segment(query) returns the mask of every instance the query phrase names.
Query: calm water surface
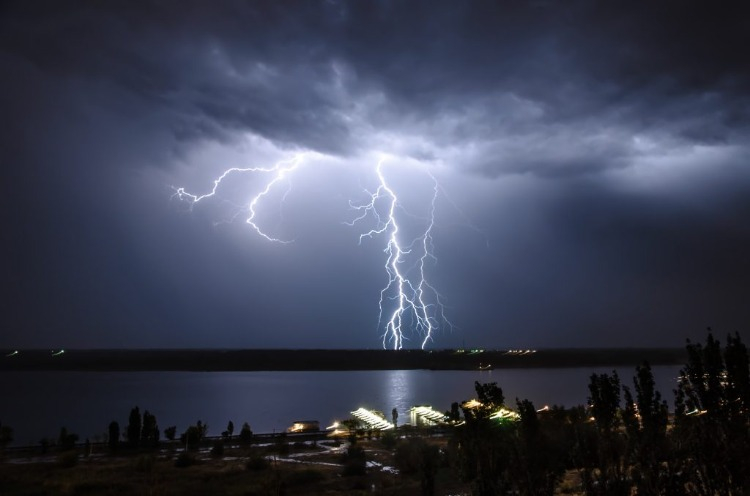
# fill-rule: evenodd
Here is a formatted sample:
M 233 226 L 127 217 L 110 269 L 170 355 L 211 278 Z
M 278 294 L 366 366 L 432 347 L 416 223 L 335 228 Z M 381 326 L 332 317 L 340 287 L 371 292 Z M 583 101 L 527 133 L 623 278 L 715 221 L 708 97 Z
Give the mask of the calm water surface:
M 588 395 L 588 377 L 593 373 L 611 372 L 612 368 L 588 369 L 511 369 L 488 371 L 432 371 L 420 370 L 325 372 L 0 372 L 0 422 L 15 429 L 15 444 L 37 444 L 42 437 L 56 437 L 62 425 L 84 437 L 105 439 L 108 423 L 116 419 L 124 431 L 130 409 L 136 405 L 156 415 L 160 430 L 175 424 L 179 433 L 199 419 L 209 425 L 209 435 L 219 435 L 232 419 L 237 433 L 245 420 L 257 432 L 277 432 L 285 430 L 295 420 L 319 420 L 324 427 L 334 420 L 348 418 L 351 411 L 361 406 L 384 411 L 390 417 L 391 408 L 398 408 L 401 423 L 408 420 L 408 409 L 413 405 L 426 404 L 440 410 L 448 410 L 452 402 L 470 399 L 474 394 L 474 381 L 498 383 L 503 389 L 508 403 L 513 404 L 516 397 L 529 399 L 539 406 L 556 404 L 571 406 L 585 403 Z M 654 374 L 660 391 L 670 403 L 679 367 L 654 367 Z M 633 368 L 617 368 L 623 384 L 632 385 Z

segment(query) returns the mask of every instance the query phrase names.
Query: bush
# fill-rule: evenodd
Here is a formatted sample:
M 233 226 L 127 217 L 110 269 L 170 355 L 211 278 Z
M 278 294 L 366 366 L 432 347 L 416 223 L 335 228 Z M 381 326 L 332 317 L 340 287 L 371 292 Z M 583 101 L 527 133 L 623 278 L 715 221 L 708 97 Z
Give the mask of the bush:
M 222 457 L 224 454 L 224 442 L 221 440 L 216 440 L 214 442 L 210 452 L 212 456 L 217 457 Z
M 133 462 L 133 468 L 136 472 L 147 473 L 151 473 L 156 462 L 155 456 L 151 455 L 139 455 Z
M 247 470 L 256 471 L 264 470 L 270 467 L 270 463 L 267 459 L 262 456 L 258 455 L 252 455 L 247 461 L 245 465 Z
M 287 457 L 290 453 L 290 447 L 285 437 L 280 437 L 276 442 L 275 446 L 273 447 L 273 451 L 277 453 L 281 457 Z
M 189 426 L 185 432 L 181 435 L 180 440 L 182 444 L 187 446 L 190 450 L 197 450 L 202 440 L 205 436 L 205 430 L 202 425 L 200 421 L 198 421 L 198 424 Z
M 196 458 L 191 454 L 183 451 L 179 454 L 175 460 L 175 467 L 182 468 L 191 466 L 197 463 Z
M 58 454 L 56 461 L 57 465 L 62 468 L 70 468 L 76 466 L 78 462 L 78 456 L 77 452 L 73 451 L 69 451 Z
M 366 471 L 366 459 L 364 449 L 360 446 L 351 444 L 346 453 L 342 456 L 342 460 L 344 467 L 343 476 L 354 476 L 365 475 Z
M 164 430 L 164 434 L 167 439 L 171 441 L 174 441 L 176 437 L 176 426 L 171 426 L 165 429 Z
M 394 433 L 390 431 L 386 431 L 386 432 L 382 434 L 380 441 L 382 443 L 383 447 L 389 450 L 393 450 L 396 446 L 398 439 Z
M 108 446 L 109 450 L 113 453 L 117 451 L 119 445 L 120 431 L 120 427 L 118 422 L 113 421 L 109 424 L 108 435 Z
M 58 438 L 58 445 L 61 452 L 65 452 L 70 451 L 74 449 L 75 445 L 79 438 L 77 434 L 68 432 L 68 430 L 64 427 L 62 427 Z
M 248 423 L 246 421 L 242 426 L 239 436 L 240 443 L 245 445 L 249 445 L 253 439 L 253 433 Z
M 50 445 L 53 444 L 50 440 L 49 438 L 42 438 L 39 442 L 41 450 L 42 455 L 46 454 L 49 450 Z
M 13 429 L 8 426 L 4 426 L 0 421 L 0 449 L 4 448 L 7 445 L 13 441 Z
M 394 457 L 394 464 L 401 474 L 412 474 L 416 473 L 421 469 L 423 454 L 426 444 L 421 438 L 410 438 L 410 439 L 399 442 L 395 450 Z
M 325 475 L 321 471 L 314 469 L 303 469 L 292 472 L 287 476 L 286 480 L 289 485 L 305 485 L 319 482 L 325 479 Z

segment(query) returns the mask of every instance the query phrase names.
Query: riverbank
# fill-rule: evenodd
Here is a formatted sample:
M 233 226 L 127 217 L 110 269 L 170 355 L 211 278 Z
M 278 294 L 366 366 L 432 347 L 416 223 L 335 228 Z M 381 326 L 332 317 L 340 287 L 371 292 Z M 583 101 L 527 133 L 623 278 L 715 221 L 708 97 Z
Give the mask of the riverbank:
M 335 371 L 358 370 L 478 370 L 524 368 L 554 368 L 634 366 L 646 361 L 653 365 L 679 365 L 685 363 L 687 356 L 684 348 L 609 348 L 603 349 L 584 348 L 578 349 L 504 350 L 306 350 L 278 349 L 227 350 L 205 349 L 155 350 L 150 349 L 110 350 L 4 350 L 0 356 L 0 371 L 58 370 L 63 371 Z

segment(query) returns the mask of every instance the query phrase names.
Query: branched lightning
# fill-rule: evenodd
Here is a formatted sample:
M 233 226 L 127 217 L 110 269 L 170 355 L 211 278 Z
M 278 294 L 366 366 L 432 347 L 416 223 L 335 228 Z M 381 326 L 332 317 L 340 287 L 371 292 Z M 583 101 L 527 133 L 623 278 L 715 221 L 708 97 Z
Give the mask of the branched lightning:
M 383 346 L 387 347 L 389 341 L 394 349 L 402 349 L 405 338 L 404 332 L 410 323 L 422 337 L 422 349 L 432 339 L 433 331 L 440 327 L 441 322 L 451 326 L 450 321 L 445 317 L 441 294 L 427 281 L 426 268 L 428 262 L 437 262 L 433 248 L 433 231 L 435 224 L 435 206 L 438 195 L 439 185 L 432 174 L 428 174 L 433 182 L 433 192 L 425 228 L 408 244 L 404 244 L 398 218 L 399 210 L 403 210 L 396 192 L 389 184 L 383 172 L 384 158 L 378 162 L 376 169 L 379 185 L 374 192 L 366 192 L 369 196 L 369 200 L 362 204 L 349 203 L 351 207 L 361 213 L 348 224 L 353 226 L 371 216 L 375 221 L 377 226 L 360 235 L 360 244 L 363 239 L 383 235 L 387 237 L 385 270 L 388 276 L 387 285 L 380 291 L 378 328 L 385 322 L 385 331 L 383 335 Z M 417 259 L 416 263 L 409 264 L 409 255 Z M 387 207 L 379 209 L 377 203 L 385 203 Z M 391 309 L 386 308 L 388 301 L 394 302 Z
M 260 192 L 253 196 L 245 207 L 236 206 L 238 210 L 233 219 L 243 212 L 249 213 L 245 222 L 251 226 L 257 234 L 269 241 L 287 244 L 291 241 L 276 238 L 266 233 L 256 222 L 257 207 L 260 201 L 278 184 L 288 180 L 288 176 L 299 167 L 306 155 L 300 154 L 288 160 L 280 161 L 269 167 L 230 168 L 224 171 L 213 183 L 213 187 L 210 192 L 202 195 L 197 195 L 186 192 L 183 187 L 176 188 L 173 196 L 182 201 L 187 201 L 192 207 L 197 203 L 208 198 L 214 197 L 222 183 L 228 176 L 238 173 L 268 173 L 272 176 Z M 286 199 L 289 189 L 286 190 L 282 202 Z
M 387 284 L 380 290 L 378 329 L 384 328 L 383 347 L 402 349 L 408 330 L 414 330 L 419 335 L 422 349 L 433 339 L 434 332 L 443 325 L 453 327 L 445 315 L 441 295 L 427 280 L 428 265 L 438 263 L 434 253 L 433 238 L 436 202 L 441 190 L 435 176 L 426 172 L 433 184 L 427 217 L 417 217 L 406 211 L 400 202 L 396 190 L 387 182 L 384 170 L 384 158 L 377 162 L 376 172 L 379 186 L 374 192 L 365 190 L 368 200 L 361 204 L 349 203 L 358 214 L 348 225 L 352 226 L 374 220 L 375 226 L 359 236 L 360 243 L 366 238 L 385 237 L 387 241 L 384 251 L 386 255 L 385 270 L 388 277 Z M 290 177 L 301 165 L 310 153 L 304 153 L 267 167 L 228 168 L 213 183 L 213 188 L 207 193 L 199 195 L 187 192 L 183 187 L 175 188 L 173 197 L 190 205 L 190 209 L 202 201 L 214 197 L 218 197 L 221 186 L 231 176 L 245 173 L 268 174 L 269 178 L 260 192 L 251 197 L 245 205 L 232 204 L 236 210 L 231 220 L 246 213 L 245 222 L 251 226 L 256 233 L 271 242 L 284 243 L 291 242 L 270 235 L 260 227 L 256 220 L 257 210 L 265 198 L 282 183 L 287 182 L 287 189 L 280 201 L 285 201 L 291 187 Z M 416 235 L 406 242 L 407 230 L 399 220 L 403 215 L 423 221 Z

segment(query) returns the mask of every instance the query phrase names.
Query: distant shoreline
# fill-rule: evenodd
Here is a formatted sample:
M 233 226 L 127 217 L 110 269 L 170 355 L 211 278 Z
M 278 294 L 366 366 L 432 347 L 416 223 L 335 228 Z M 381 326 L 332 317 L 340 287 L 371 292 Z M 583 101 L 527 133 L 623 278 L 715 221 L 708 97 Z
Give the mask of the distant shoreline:
M 635 366 L 647 360 L 652 366 L 683 365 L 688 360 L 685 348 L 580 348 L 576 349 L 503 350 L 373 350 L 254 349 L 232 350 L 210 349 L 165 349 L 69 350 L 20 350 L 3 350 L 0 355 L 0 371 L 257 371 L 336 371 L 359 370 L 480 370 L 522 368 L 558 368 Z

